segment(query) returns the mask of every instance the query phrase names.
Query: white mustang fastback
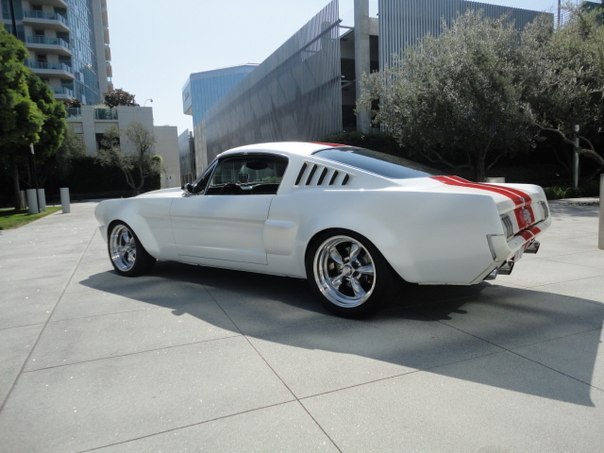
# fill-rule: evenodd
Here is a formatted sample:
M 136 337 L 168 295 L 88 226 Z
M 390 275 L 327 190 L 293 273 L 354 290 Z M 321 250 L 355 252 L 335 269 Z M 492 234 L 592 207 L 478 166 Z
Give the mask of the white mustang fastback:
M 400 278 L 410 283 L 470 285 L 511 272 L 514 264 L 525 253 L 536 253 L 539 247 L 536 237 L 550 225 L 549 208 L 543 191 L 539 186 L 522 184 L 479 184 L 454 176 L 434 176 L 414 163 L 392 156 L 352 146 L 324 143 L 281 142 L 243 146 L 226 151 L 219 155 L 196 181 L 180 189 L 159 190 L 131 198 L 107 200 L 100 203 L 95 212 L 103 237 L 107 240 L 109 256 L 117 273 L 126 276 L 137 276 L 149 271 L 157 259 L 307 279 L 312 289 L 330 311 L 343 316 L 360 316 L 375 310 Z

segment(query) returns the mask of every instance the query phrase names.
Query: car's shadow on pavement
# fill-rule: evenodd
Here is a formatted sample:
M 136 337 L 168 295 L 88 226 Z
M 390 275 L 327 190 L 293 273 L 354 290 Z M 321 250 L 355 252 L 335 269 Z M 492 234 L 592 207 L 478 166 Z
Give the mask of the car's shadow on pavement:
M 324 382 L 333 378 L 321 363 L 320 352 L 337 353 L 342 360 L 351 356 L 365 357 L 384 364 L 384 369 L 375 372 L 375 379 L 411 373 L 421 370 L 522 393 L 593 407 L 590 395 L 592 387 L 602 388 L 603 382 L 593 380 L 604 315 L 604 305 L 588 300 L 560 295 L 487 283 L 469 287 L 405 285 L 397 296 L 375 316 L 364 320 L 348 320 L 331 316 L 311 294 L 304 280 L 168 263 L 159 263 L 150 275 L 133 279 L 121 277 L 111 271 L 95 274 L 80 282 L 87 287 L 145 303 L 170 309 L 175 316 L 190 314 L 218 328 L 247 336 L 255 347 L 284 379 L 291 373 L 292 379 L 306 379 L 294 373 L 308 373 L 306 382 L 323 382 L 316 392 L 329 391 Z M 339 375 L 333 386 L 357 385 L 367 381 L 367 370 L 351 367 L 344 378 Z M 314 391 L 309 383 L 297 396 L 310 396 Z M 303 371 L 291 364 L 296 361 L 307 361 Z M 215 312 L 210 316 L 205 314 L 210 308 Z M 200 311 L 200 304 L 209 309 Z

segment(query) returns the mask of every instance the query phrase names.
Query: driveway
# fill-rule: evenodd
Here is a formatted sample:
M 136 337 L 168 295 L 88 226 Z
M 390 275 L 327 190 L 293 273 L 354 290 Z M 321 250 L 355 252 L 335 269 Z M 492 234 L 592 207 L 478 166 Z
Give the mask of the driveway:
M 525 255 L 510 275 L 473 287 L 405 287 L 377 317 L 360 321 L 339 319 L 326 313 L 310 294 L 305 281 L 159 262 L 149 276 L 125 279 L 113 273 L 93 216 L 94 203 L 72 204 L 71 214 L 55 214 L 18 229 L 0 233 L 0 452 L 138 451 L 461 451 L 594 452 L 604 446 L 604 351 L 602 329 L 604 318 L 604 251 L 597 249 L 598 207 L 552 202 L 554 220 L 537 255 Z

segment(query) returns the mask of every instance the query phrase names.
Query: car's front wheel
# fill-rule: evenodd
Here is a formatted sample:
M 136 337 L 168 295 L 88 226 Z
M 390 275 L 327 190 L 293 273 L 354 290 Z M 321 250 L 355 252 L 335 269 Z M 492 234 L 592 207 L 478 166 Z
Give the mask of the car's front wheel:
M 117 222 L 111 225 L 108 237 L 108 251 L 110 259 L 114 268 L 118 274 L 131 277 L 141 275 L 147 272 L 152 268 L 156 261 L 144 248 L 135 234 L 129 226 L 121 222 Z
M 306 265 L 307 277 L 313 291 L 320 299 L 328 310 L 341 316 L 352 317 L 364 316 L 373 313 L 379 306 L 392 287 L 393 279 L 393 271 L 376 247 L 363 237 L 353 232 L 342 230 L 334 230 L 320 235 L 312 242 L 306 256 Z

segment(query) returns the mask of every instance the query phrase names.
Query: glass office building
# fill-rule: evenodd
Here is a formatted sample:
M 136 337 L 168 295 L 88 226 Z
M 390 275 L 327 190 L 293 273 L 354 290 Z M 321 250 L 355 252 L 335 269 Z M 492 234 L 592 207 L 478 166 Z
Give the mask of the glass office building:
M 258 65 L 254 64 L 246 64 L 243 65 L 207 71 L 191 74 L 182 91 L 183 113 L 187 114 L 192 116 L 194 137 L 198 139 L 201 138 L 201 128 L 206 112 L 226 95 Z M 208 163 L 204 160 L 201 164 L 203 168 Z M 198 142 L 196 144 L 197 150 L 202 144 Z
M 103 94 L 111 89 L 111 70 L 106 0 L 0 0 L 0 17 L 7 31 L 13 33 L 24 42 L 29 52 L 29 56 L 26 63 L 38 76 L 48 83 L 57 98 L 69 101 L 78 100 L 84 104 L 97 104 L 101 102 Z
M 459 15 L 468 10 L 482 10 L 487 17 L 499 17 L 507 14 L 519 29 L 536 18 L 540 12 L 461 0 L 379 0 L 379 18 L 369 18 L 368 32 L 361 38 L 370 41 L 366 46 L 358 45 L 354 32 L 340 28 L 338 0 L 333 0 L 269 57 L 243 79 L 230 91 L 203 113 L 203 120 L 194 128 L 197 169 L 202 170 L 215 155 L 228 148 L 249 143 L 288 140 L 318 141 L 329 134 L 355 128 L 354 110 L 357 96 L 355 85 L 356 78 L 355 60 L 360 61 L 360 48 L 369 49 L 369 58 L 365 58 L 368 72 L 383 68 L 393 62 L 395 58 L 427 34 L 437 35 L 442 32 L 442 22 L 450 23 Z M 191 109 L 195 111 L 197 101 L 193 97 Z M 354 0 L 360 5 L 368 0 Z
M 304 26 L 280 47 L 207 112 L 201 130 L 195 130 L 196 135 L 202 134 L 201 140 L 196 140 L 196 152 L 202 154 L 202 166 L 223 150 L 240 144 L 278 140 L 301 140 L 320 137 L 341 127 L 341 85 L 338 0 L 333 0 Z

